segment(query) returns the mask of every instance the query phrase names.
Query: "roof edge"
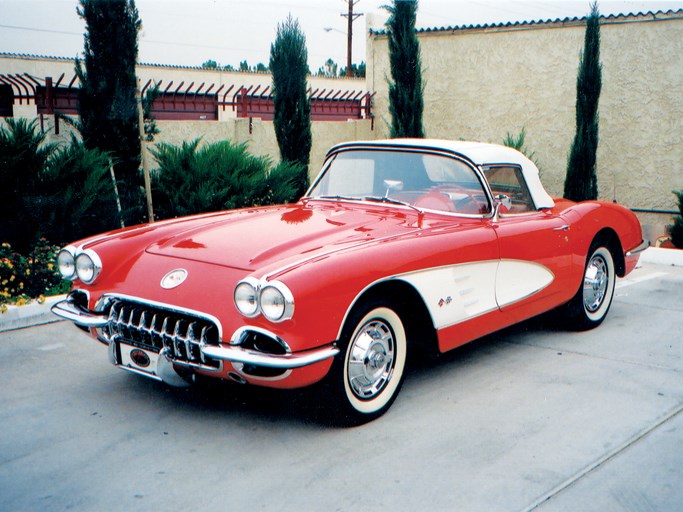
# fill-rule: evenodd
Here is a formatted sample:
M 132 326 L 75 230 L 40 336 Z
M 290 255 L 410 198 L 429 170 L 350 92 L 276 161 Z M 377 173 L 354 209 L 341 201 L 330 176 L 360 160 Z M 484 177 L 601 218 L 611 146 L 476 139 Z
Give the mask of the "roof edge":
M 541 28 L 584 24 L 588 16 L 587 16 L 536 20 L 478 24 L 460 25 L 433 27 L 425 27 L 416 29 L 416 33 L 420 34 L 425 33 L 452 32 L 474 30 L 522 28 Z M 663 21 L 683 18 L 683 8 L 676 9 L 652 11 L 624 13 L 605 15 L 601 15 L 600 19 L 603 24 L 645 21 Z M 389 34 L 386 30 L 369 29 L 372 35 L 383 36 Z

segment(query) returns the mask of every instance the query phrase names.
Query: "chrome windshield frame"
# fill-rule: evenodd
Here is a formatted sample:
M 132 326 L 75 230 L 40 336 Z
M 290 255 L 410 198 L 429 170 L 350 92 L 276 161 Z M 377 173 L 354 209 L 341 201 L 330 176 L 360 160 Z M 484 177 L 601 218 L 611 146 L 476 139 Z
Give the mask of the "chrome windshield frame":
M 301 201 L 307 203 L 314 200 L 331 201 L 354 202 L 365 204 L 381 204 L 376 201 L 370 201 L 362 197 L 356 198 L 347 198 L 342 195 L 336 195 L 312 196 L 312 192 L 328 172 L 333 162 L 339 154 L 354 151 L 375 151 L 401 153 L 426 154 L 451 158 L 464 164 L 472 170 L 481 186 L 489 206 L 489 212 L 478 214 L 473 214 L 454 212 L 424 208 L 418 208 L 424 212 L 435 213 L 441 215 L 469 218 L 478 218 L 487 219 L 495 217 L 495 202 L 489 185 L 480 167 L 459 153 L 445 149 L 407 145 L 403 145 L 360 143 L 349 143 L 349 144 L 337 146 L 327 154 L 325 161 L 320 172 L 314 180 Z M 414 209 L 418 207 L 395 204 L 395 208 Z M 392 203 L 380 203 L 386 206 Z

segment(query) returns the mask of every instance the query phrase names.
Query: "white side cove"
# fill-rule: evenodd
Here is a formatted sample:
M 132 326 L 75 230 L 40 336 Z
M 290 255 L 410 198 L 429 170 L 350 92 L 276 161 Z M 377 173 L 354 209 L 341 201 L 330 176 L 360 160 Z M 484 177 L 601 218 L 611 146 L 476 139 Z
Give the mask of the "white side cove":
M 552 283 L 554 276 L 552 272 L 544 266 L 537 263 L 517 260 L 501 260 L 499 264 L 498 271 L 496 275 L 496 299 L 498 304 L 501 308 L 526 298 L 542 290 Z
M 516 260 L 493 260 L 435 268 L 395 277 L 411 284 L 422 296 L 437 329 L 448 327 L 490 312 L 533 295 L 548 286 L 554 279 L 553 273 L 540 264 Z

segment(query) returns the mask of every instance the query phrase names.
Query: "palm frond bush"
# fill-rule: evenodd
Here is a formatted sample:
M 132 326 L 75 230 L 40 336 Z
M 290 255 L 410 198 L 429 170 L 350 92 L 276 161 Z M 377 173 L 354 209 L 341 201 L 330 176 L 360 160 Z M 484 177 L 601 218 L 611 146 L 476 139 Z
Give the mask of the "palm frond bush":
M 45 142 L 45 135 L 36 129 L 37 120 L 32 120 L 7 118 L 5 126 L 0 125 L 0 220 L 0 242 L 10 243 L 17 251 L 25 253 L 29 251 L 36 239 L 36 232 L 38 227 L 27 202 L 38 193 L 42 173 L 50 156 L 54 153 L 56 145 Z
M 159 218 L 170 218 L 206 212 L 269 204 L 290 202 L 297 199 L 303 165 L 291 162 L 281 163 L 275 167 L 267 157 L 257 157 L 248 153 L 245 144 L 234 144 L 229 141 L 200 145 L 200 138 L 180 145 L 161 143 L 151 150 L 159 166 L 152 175 L 155 212 Z
M 530 151 L 526 146 L 525 140 L 526 136 L 526 131 L 524 127 L 523 127 L 517 136 L 510 132 L 508 132 L 506 136 L 502 142 L 503 145 L 515 149 L 523 154 L 528 158 L 540 169 L 538 162 L 535 156 L 535 151 Z
M 41 220 L 41 234 L 51 241 L 63 243 L 101 232 L 117 228 L 119 224 L 113 181 L 110 174 L 110 158 L 108 154 L 96 149 L 87 149 L 82 142 L 73 137 L 67 145 L 60 146 L 49 158 L 41 180 L 41 192 L 33 201 L 33 210 Z

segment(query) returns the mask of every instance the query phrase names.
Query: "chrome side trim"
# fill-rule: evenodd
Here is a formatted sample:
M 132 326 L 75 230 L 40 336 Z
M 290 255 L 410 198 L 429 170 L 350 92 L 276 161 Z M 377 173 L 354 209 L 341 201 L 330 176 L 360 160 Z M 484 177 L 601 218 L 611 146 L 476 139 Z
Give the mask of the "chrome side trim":
M 268 354 L 256 351 L 233 346 L 228 347 L 222 346 L 203 346 L 202 351 L 204 354 L 215 359 L 223 360 L 238 363 L 282 369 L 290 369 L 299 368 L 323 361 L 337 355 L 340 351 L 337 347 L 330 345 L 325 347 L 304 352 L 280 354 Z
M 650 245 L 650 244 L 649 240 L 644 240 L 636 247 L 630 250 L 625 253 L 625 257 L 630 257 L 640 253 L 646 250 Z
M 86 327 L 103 327 L 107 324 L 108 320 L 106 315 L 92 312 L 75 303 L 70 297 L 65 300 L 58 302 L 51 307 L 51 312 L 60 317 L 74 322 L 75 324 Z

